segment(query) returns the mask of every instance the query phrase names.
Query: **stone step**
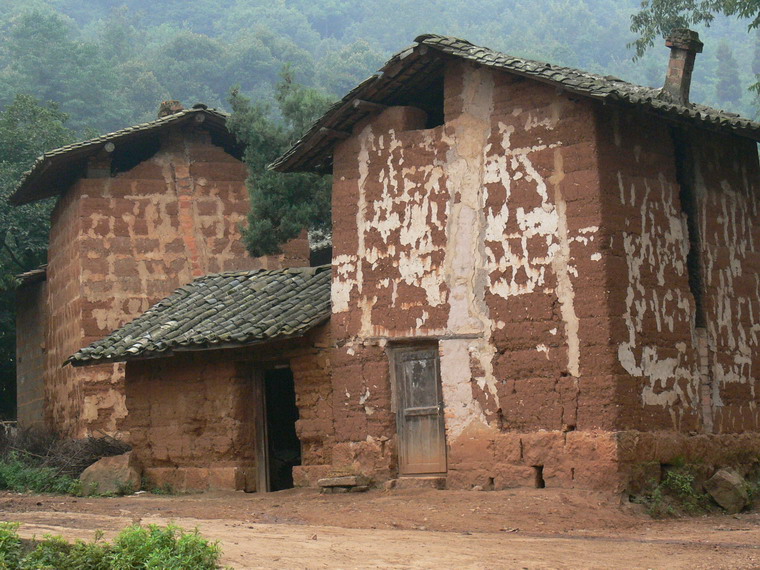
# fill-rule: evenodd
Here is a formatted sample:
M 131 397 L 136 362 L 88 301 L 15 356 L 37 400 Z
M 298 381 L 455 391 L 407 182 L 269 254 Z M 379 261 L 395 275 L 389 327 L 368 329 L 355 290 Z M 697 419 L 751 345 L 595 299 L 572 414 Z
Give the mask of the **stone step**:
M 446 488 L 446 476 L 400 476 L 395 481 L 394 487 L 397 489 L 416 489 L 431 488 L 441 490 Z

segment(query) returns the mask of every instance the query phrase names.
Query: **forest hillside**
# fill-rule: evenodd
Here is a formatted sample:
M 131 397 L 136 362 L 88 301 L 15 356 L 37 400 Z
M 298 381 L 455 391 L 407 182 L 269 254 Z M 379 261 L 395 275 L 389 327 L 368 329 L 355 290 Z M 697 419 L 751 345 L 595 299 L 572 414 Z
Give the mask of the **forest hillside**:
M 637 38 L 630 30 L 632 14 L 639 8 L 640 0 L 369 0 L 160 0 L 0 0 L 0 420 L 15 414 L 14 276 L 45 263 L 50 201 L 13 208 L 6 202 L 21 176 L 39 154 L 57 146 L 154 119 L 160 100 L 177 99 L 189 106 L 199 102 L 259 119 L 272 127 L 272 136 L 261 138 L 260 163 L 273 159 L 304 127 L 307 108 L 315 114 L 378 69 L 390 57 L 425 32 L 452 35 L 511 54 L 574 67 L 655 87 L 662 86 L 669 51 L 659 42 L 636 62 L 628 45 Z M 743 21 L 718 16 L 710 27 L 699 29 L 706 48 L 698 58 L 692 86 L 691 100 L 755 117 L 760 109 L 756 94 L 748 89 L 760 73 L 760 36 Z M 321 207 L 293 205 L 283 217 L 280 233 L 270 231 L 271 226 L 251 223 L 247 236 L 248 244 L 283 239 L 317 216 L 329 220 L 329 184 L 314 182 L 324 189 Z M 261 166 L 251 201 L 267 199 L 268 175 Z M 293 85 L 306 86 L 282 91 L 283 69 Z M 292 212 L 301 212 L 303 219 L 290 217 Z M 233 86 L 239 95 L 230 99 Z

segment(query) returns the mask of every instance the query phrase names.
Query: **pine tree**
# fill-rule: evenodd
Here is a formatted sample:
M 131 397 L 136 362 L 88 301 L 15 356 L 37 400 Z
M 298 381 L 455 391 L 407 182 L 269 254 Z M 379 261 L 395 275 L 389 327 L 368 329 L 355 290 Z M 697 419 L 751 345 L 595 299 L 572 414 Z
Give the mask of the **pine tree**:
M 279 173 L 268 170 L 266 166 L 288 149 L 330 105 L 330 99 L 319 91 L 296 84 L 290 70 L 286 67 L 276 91 L 276 99 L 281 120 L 277 121 L 269 106 L 254 103 L 234 89 L 230 101 L 233 111 L 227 126 L 246 147 L 244 159 L 249 169 L 248 186 L 251 202 L 251 208 L 243 238 L 252 256 L 266 255 L 280 252 L 280 246 L 306 229 L 329 233 L 331 221 L 331 177 L 307 173 Z

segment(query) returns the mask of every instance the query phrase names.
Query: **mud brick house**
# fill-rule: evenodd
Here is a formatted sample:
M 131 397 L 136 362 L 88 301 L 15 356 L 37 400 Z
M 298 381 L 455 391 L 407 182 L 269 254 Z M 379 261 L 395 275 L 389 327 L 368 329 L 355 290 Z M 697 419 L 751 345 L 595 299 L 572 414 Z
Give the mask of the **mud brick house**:
M 62 363 L 75 351 L 127 323 L 180 286 L 205 273 L 308 264 L 308 244 L 304 238 L 287 245 L 282 256 L 250 259 L 240 239 L 239 224 L 245 220 L 249 207 L 241 149 L 226 128 L 226 115 L 201 105 L 185 110 L 173 101 L 163 107 L 160 119 L 49 152 L 38 159 L 10 201 L 17 205 L 57 196 L 52 218 L 47 267 L 21 277 L 17 310 L 18 419 L 22 426 L 45 424 L 67 435 L 80 436 L 97 431 L 120 434 L 126 414 L 123 364 L 110 364 L 83 369 L 63 368 Z
M 159 485 L 169 484 L 178 489 L 214 489 L 276 490 L 293 486 L 292 467 L 299 465 L 325 465 L 324 452 L 330 448 L 332 417 L 328 358 L 331 278 L 328 266 L 224 273 L 204 276 L 181 288 L 126 326 L 72 356 L 68 361 L 75 366 L 113 361 L 126 361 L 126 404 L 129 412 L 125 422 L 132 445 L 148 479 Z
M 276 170 L 325 172 L 333 174 L 333 246 L 330 323 L 303 330 L 300 318 L 286 324 L 304 336 L 278 341 L 279 315 L 312 301 L 279 282 L 284 272 L 249 274 L 247 286 L 235 274 L 196 281 L 199 315 L 174 318 L 172 297 L 140 318 L 155 324 L 132 335 L 127 327 L 73 356 L 73 364 L 127 360 L 127 408 L 133 400 L 135 449 L 155 468 L 166 466 L 188 486 L 211 487 L 211 466 L 198 458 L 219 445 L 231 467 L 223 485 L 263 489 L 268 419 L 261 380 L 242 379 L 290 366 L 299 418 L 289 417 L 302 446 L 302 462 L 292 470 L 295 485 L 312 485 L 328 472 L 362 473 L 378 482 L 391 478 L 461 488 L 499 489 L 514 486 L 554 486 L 629 490 L 654 477 L 678 458 L 699 462 L 707 470 L 726 464 L 748 465 L 760 450 L 759 373 L 760 257 L 758 250 L 758 123 L 689 102 L 689 79 L 701 43 L 695 33 L 682 30 L 670 37 L 671 61 L 664 89 L 650 89 L 572 69 L 512 57 L 453 38 L 425 34 L 341 100 L 272 167 Z M 272 322 L 270 333 L 238 338 L 239 349 L 212 344 L 220 295 L 209 287 L 228 279 L 258 304 Z M 198 331 L 196 350 L 181 354 L 151 348 L 162 326 Z M 160 391 L 178 395 L 186 384 L 207 395 L 217 385 L 211 366 L 226 371 L 224 398 L 173 402 Z M 170 444 L 162 442 L 165 413 L 184 426 L 183 438 Z M 223 434 L 207 430 L 214 417 L 233 426 Z M 280 286 L 254 285 L 275 278 Z M 244 312 L 255 323 L 259 312 Z
M 441 474 L 449 487 L 569 486 L 623 489 L 655 477 L 678 456 L 710 466 L 756 457 L 760 448 L 760 246 L 758 142 L 760 124 L 688 101 L 694 59 L 703 46 L 694 32 L 679 30 L 668 39 L 671 57 L 664 89 L 650 89 L 576 70 L 520 59 L 452 38 L 424 34 L 336 105 L 272 168 L 333 173 L 332 368 L 334 427 L 333 463 L 384 478 L 397 475 Z

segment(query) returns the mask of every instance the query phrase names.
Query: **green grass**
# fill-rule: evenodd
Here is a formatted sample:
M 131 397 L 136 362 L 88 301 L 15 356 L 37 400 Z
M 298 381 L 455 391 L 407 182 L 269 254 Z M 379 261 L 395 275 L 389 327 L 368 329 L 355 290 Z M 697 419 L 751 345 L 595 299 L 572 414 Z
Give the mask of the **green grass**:
M 678 464 L 668 471 L 659 483 L 652 483 L 652 490 L 635 498 L 635 502 L 642 503 L 646 508 L 649 515 L 655 518 L 673 517 L 687 515 L 697 515 L 707 512 L 710 508 L 710 498 L 706 493 L 697 489 L 696 478 L 692 466 L 685 464 Z
M 18 523 L 0 523 L 0 570 L 62 569 L 83 570 L 129 570 L 133 569 L 202 570 L 218 568 L 221 551 L 217 543 L 212 543 L 200 536 L 197 531 L 187 532 L 175 526 L 160 527 L 156 525 L 145 527 L 135 525 L 126 528 L 110 543 L 97 539 L 93 542 L 78 541 L 72 544 L 59 537 L 47 536 L 41 541 L 26 548 L 17 533 Z
M 53 493 L 81 495 L 82 491 L 81 484 L 79 480 L 59 473 L 55 468 L 35 466 L 24 460 L 19 454 L 13 452 L 4 457 L 0 458 L 0 489 L 21 492 Z

